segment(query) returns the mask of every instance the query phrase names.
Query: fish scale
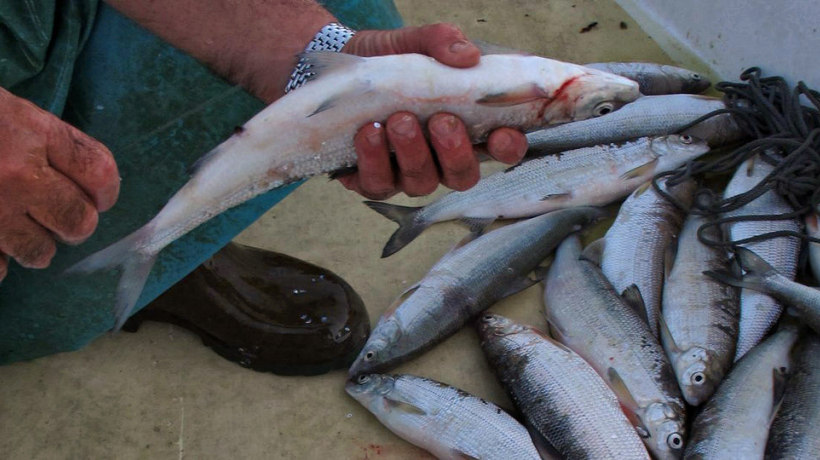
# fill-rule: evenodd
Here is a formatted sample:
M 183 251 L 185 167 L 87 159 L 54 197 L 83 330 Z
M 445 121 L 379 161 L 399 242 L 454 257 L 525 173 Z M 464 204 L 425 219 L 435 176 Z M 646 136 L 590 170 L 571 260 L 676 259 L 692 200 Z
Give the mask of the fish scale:
M 783 309 L 782 305 L 768 295 L 748 289 L 741 289 L 740 300 L 741 319 L 735 361 L 739 359 L 755 345 L 761 341 L 778 319 Z M 797 239 L 789 237 L 779 237 L 741 245 L 755 252 L 787 278 L 794 279 L 796 272 L 800 243 Z M 736 196 L 753 188 L 775 168 L 755 156 L 740 165 L 728 184 L 724 193 L 724 197 Z M 729 240 L 735 241 L 771 232 L 782 231 L 801 232 L 797 219 L 737 222 L 727 224 Z M 746 215 L 774 215 L 790 213 L 794 211 L 783 198 L 770 190 L 749 203 L 736 210 L 726 213 L 726 217 Z
M 646 313 L 647 322 L 653 334 L 659 338 L 658 319 L 660 312 L 666 254 L 680 228 L 685 212 L 656 191 L 651 184 L 647 183 L 632 194 L 624 201 L 614 222 L 602 240 L 603 246 L 601 269 L 617 292 L 622 292 L 633 284 L 637 286 L 642 297 Z M 695 187 L 694 181 L 687 181 L 667 191 L 687 209 L 691 203 Z
M 621 410 L 617 398 L 586 361 L 575 353 L 554 341 L 538 330 L 518 324 L 498 315 L 486 314 L 479 320 L 478 327 L 482 349 L 496 374 L 529 424 L 538 431 L 565 457 L 577 459 L 632 459 L 649 458 L 643 444 Z
M 408 375 L 385 375 L 371 374 L 361 376 L 355 381 L 349 381 L 346 385 L 346 391 L 370 411 L 389 429 L 406 440 L 429 451 L 441 459 L 461 459 L 470 458 L 492 460 L 526 459 L 535 460 L 541 459 L 526 429 L 507 413 L 495 405 L 456 388 L 425 378 Z
M 738 332 L 739 295 L 737 289 L 720 283 L 702 274 L 706 270 L 726 270 L 729 266 L 729 256 L 723 249 L 704 245 L 697 237 L 698 228 L 710 221 L 706 218 L 693 214 L 687 217 L 678 239 L 676 256 L 663 288 L 663 304 L 662 313 L 668 334 L 662 334 L 662 342 L 670 358 L 683 394 L 688 403 L 697 406 L 706 401 L 721 382 L 733 362 Z M 705 237 L 710 240 L 722 241 L 721 230 L 715 226 L 705 227 Z
M 560 245 L 546 279 L 544 297 L 546 315 L 551 328 L 560 341 L 588 361 L 596 371 L 615 392 L 626 412 L 636 415 L 630 419 L 639 431 L 650 452 L 657 458 L 677 458 L 685 441 L 685 413 L 684 404 L 671 366 L 662 348 L 644 321 L 614 290 L 596 265 L 588 260 L 581 259 L 581 245 L 577 235 L 571 235 Z

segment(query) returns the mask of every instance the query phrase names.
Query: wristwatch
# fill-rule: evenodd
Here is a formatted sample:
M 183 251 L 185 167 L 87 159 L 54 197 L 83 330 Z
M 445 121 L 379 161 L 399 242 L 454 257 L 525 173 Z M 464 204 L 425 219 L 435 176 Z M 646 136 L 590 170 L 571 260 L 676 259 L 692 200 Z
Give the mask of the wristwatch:
M 305 49 L 305 52 L 320 51 L 332 51 L 339 52 L 355 33 L 356 31 L 337 23 L 329 23 L 320 30 L 309 43 Z M 310 80 L 314 73 L 310 72 L 311 65 L 306 63 L 301 57 L 295 68 L 285 89 L 286 93 L 301 86 L 305 83 Z

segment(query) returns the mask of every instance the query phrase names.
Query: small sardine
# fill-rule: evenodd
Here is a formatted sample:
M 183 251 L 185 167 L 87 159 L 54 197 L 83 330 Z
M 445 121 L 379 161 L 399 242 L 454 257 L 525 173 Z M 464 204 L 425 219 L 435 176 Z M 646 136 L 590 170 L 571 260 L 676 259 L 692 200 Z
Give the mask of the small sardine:
M 643 305 L 629 305 L 614 289 L 597 266 L 589 260 L 581 258 L 581 243 L 576 235 L 571 235 L 559 247 L 546 279 L 544 294 L 547 319 L 554 336 L 586 360 L 614 391 L 629 419 L 654 457 L 660 459 L 678 459 L 685 444 L 685 407 L 670 363 L 661 346 L 637 311 Z
M 351 376 L 363 373 L 382 372 L 417 355 L 455 333 L 470 319 L 502 298 L 522 290 L 538 282 L 527 276 L 547 257 L 566 235 L 601 217 L 602 213 L 598 208 L 580 207 L 558 211 L 496 229 L 447 254 L 433 266 L 421 281 L 403 293 L 382 316 L 349 371 Z
M 602 252 L 601 269 L 618 293 L 635 284 L 641 294 L 646 313 L 647 322 L 654 336 L 659 339 L 659 318 L 667 252 L 678 233 L 684 217 L 685 209 L 681 209 L 656 191 L 649 181 L 630 195 L 623 203 L 614 222 L 603 238 L 592 244 L 599 245 Z M 693 181 L 686 181 L 667 191 L 663 182 L 660 186 L 687 208 L 691 205 L 696 185 Z
M 750 289 L 767 294 L 793 308 L 800 318 L 817 333 L 820 334 L 820 290 L 804 285 L 782 275 L 763 259 L 752 251 L 739 246 L 735 251 L 736 257 L 745 273 L 738 277 L 727 271 L 708 272 L 709 275 L 724 283 L 734 286 Z
M 677 243 L 676 257 L 663 287 L 663 299 L 661 337 L 663 345 L 671 361 L 684 397 L 689 404 L 697 407 L 710 397 L 723 379 L 733 362 L 738 333 L 739 294 L 737 289 L 718 282 L 703 274 L 704 270 L 726 270 L 729 266 L 729 257 L 724 249 L 707 246 L 700 242 L 697 235 L 698 228 L 710 221 L 704 217 L 692 214 L 687 217 Z M 704 228 L 706 238 L 713 241 L 722 241 L 721 229 L 715 225 Z
M 584 359 L 538 330 L 515 323 L 501 316 L 487 313 L 483 315 L 477 323 L 482 348 L 492 368 L 518 408 L 524 415 L 528 424 L 533 427 L 542 435 L 566 458 L 579 459 L 649 459 L 646 449 L 622 411 L 615 395 Z
M 770 429 L 765 459 L 801 460 L 817 459 L 820 455 L 820 337 L 813 334 L 806 334 L 798 344 L 793 372 L 786 386 L 784 398 Z
M 645 138 L 619 146 L 597 146 L 529 160 L 503 171 L 485 177 L 472 189 L 462 192 L 452 192 L 423 207 L 407 207 L 378 202 L 365 202 L 368 206 L 397 223 L 399 227 L 386 244 L 381 257 L 386 257 L 396 252 L 418 236 L 423 230 L 437 222 L 458 219 L 466 222 L 474 229 L 486 227 L 497 219 L 528 217 L 559 209 L 577 206 L 597 206 L 607 204 L 625 196 L 659 172 L 671 170 L 707 152 L 709 148 L 704 142 L 687 136 L 669 135 L 653 138 Z
M 782 396 L 790 366 L 790 352 L 799 335 L 795 327 L 787 326 L 756 346 L 737 363 L 693 422 L 691 438 L 684 455 L 684 459 L 763 459 L 770 424 Z
M 674 94 L 662 96 L 644 96 L 624 106 L 618 111 L 599 117 L 558 125 L 528 133 L 529 155 L 541 155 L 603 144 L 616 143 L 648 136 L 657 136 L 675 133 L 693 121 L 714 111 L 726 108 L 725 102 L 717 98 L 695 95 Z M 718 147 L 743 138 L 744 134 L 730 114 L 720 114 L 704 121 L 682 133 L 705 140 L 711 147 Z
M 740 302 L 741 315 L 735 361 L 739 360 L 745 353 L 762 340 L 779 318 L 782 311 L 782 305 L 768 295 L 742 288 Z M 800 242 L 796 239 L 789 237 L 778 237 L 772 239 L 742 244 L 742 246 L 752 250 L 774 267 L 784 276 L 793 280 L 796 273 Z M 732 197 L 748 191 L 764 179 L 775 168 L 757 157 L 753 157 L 740 165 L 725 189 L 724 197 Z M 732 242 L 771 232 L 780 231 L 800 232 L 797 219 L 783 220 L 743 221 L 728 224 L 728 237 Z M 749 203 L 734 211 L 725 214 L 726 217 L 745 215 L 779 215 L 793 212 L 791 206 L 771 189 Z
M 84 259 L 68 271 L 75 273 L 86 273 L 104 269 L 123 267 L 115 308 L 115 329 L 119 329 L 135 305 L 159 252 L 169 244 L 199 225 L 226 210 L 269 190 L 314 175 L 335 171 L 356 164 L 356 155 L 353 140 L 356 130 L 369 123 L 384 122 L 390 114 L 400 111 L 416 113 L 423 124 L 434 113 L 447 112 L 462 118 L 473 142 L 482 141 L 492 129 L 501 126 L 511 126 L 527 131 L 550 124 L 584 119 L 613 111 L 639 96 L 637 84 L 625 78 L 581 66 L 533 56 L 494 55 L 482 57 L 478 65 L 465 69 L 451 68 L 419 53 L 365 58 L 336 52 L 313 52 L 302 55 L 315 75 L 315 80 L 277 100 L 236 130 L 235 134 L 198 161 L 192 176 L 149 223 L 113 245 Z
M 619 75 L 637 82 L 641 93 L 645 95 L 658 95 L 678 93 L 701 93 L 711 86 L 709 79 L 698 73 L 684 68 L 668 65 L 640 62 L 608 62 L 606 63 L 595 63 L 585 64 L 585 66 Z
M 362 374 L 355 379 L 347 382 L 345 388 L 348 393 L 378 418 L 381 423 L 403 439 L 428 451 L 440 459 L 464 460 L 468 459 L 499 460 L 521 459 L 540 460 L 540 456 L 534 445 L 526 428 L 496 405 L 458 389 L 433 380 L 409 375 Z

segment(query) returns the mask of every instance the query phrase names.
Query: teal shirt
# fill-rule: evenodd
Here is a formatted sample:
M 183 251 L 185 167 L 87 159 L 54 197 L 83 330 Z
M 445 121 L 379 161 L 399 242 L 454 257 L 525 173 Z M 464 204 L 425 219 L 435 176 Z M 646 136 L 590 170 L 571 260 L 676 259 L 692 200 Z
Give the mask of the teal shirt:
M 0 285 L 0 363 L 7 363 L 80 348 L 113 327 L 112 311 L 118 274 L 110 271 L 83 276 L 61 276 L 66 267 L 122 238 L 149 221 L 188 179 L 187 170 L 194 161 L 229 136 L 232 131 L 263 108 L 263 103 L 236 86 L 227 83 L 192 58 L 164 42 L 97 0 L 15 0 L 0 2 L 0 85 L 56 114 L 109 147 L 116 158 L 122 180 L 120 199 L 111 210 L 101 214 L 97 232 L 85 243 L 74 247 L 60 245 L 49 270 L 28 270 L 11 263 L 6 279 Z M 208 221 L 162 251 L 136 306 L 138 310 L 193 270 L 295 188 L 298 183 L 263 194 Z M 329 0 L 321 2 L 343 23 L 355 29 L 399 28 L 401 20 L 391 0 Z

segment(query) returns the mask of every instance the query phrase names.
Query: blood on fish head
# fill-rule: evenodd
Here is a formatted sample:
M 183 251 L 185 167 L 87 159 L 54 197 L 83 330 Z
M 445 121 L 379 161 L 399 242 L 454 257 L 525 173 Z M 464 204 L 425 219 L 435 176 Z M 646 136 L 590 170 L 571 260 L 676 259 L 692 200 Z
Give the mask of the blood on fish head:
M 543 117 L 553 122 L 558 121 L 576 121 L 606 115 L 619 109 L 624 105 L 637 99 L 640 95 L 637 83 L 626 78 L 592 69 L 590 69 L 583 74 L 572 77 L 566 80 L 562 86 L 558 88 L 552 96 L 552 100 L 543 111 Z

